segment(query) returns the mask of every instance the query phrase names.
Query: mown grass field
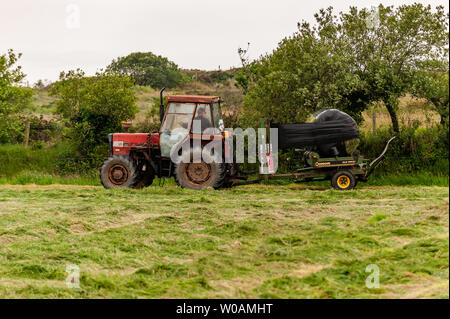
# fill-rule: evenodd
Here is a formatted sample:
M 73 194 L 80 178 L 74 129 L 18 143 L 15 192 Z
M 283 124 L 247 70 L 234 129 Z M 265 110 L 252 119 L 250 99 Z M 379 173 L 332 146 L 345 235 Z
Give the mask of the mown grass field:
M 219 191 L 207 190 L 198 192 L 170 186 L 153 186 L 143 190 L 108 190 L 95 186 L 53 185 L 46 186 L 26 185 L 0 185 L 0 297 L 5 298 L 389 298 L 448 298 L 449 286 L 449 187 L 392 187 L 359 185 L 359 189 L 348 192 L 338 192 L 323 186 L 289 184 L 240 186 Z M 65 285 L 67 264 L 77 264 L 81 271 L 80 289 L 71 289 Z M 376 264 L 380 271 L 380 288 L 367 288 L 365 282 L 368 275 L 366 266 Z

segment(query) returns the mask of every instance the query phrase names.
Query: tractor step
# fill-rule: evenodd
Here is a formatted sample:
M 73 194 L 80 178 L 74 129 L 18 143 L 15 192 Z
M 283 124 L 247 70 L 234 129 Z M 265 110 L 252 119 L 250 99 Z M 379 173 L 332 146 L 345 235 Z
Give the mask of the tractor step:
M 164 177 L 171 177 L 172 169 L 172 161 L 168 160 L 162 160 L 160 157 L 159 160 L 159 169 L 160 167 L 158 174 L 159 172 L 159 178 Z M 164 174 L 165 173 L 167 174 Z

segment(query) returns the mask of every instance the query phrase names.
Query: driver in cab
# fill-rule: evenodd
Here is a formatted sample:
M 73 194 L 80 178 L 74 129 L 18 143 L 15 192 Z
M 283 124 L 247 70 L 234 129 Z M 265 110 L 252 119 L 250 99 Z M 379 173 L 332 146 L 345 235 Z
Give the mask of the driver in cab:
M 197 112 L 197 116 L 194 119 L 194 121 L 200 121 L 201 127 L 200 132 L 204 132 L 207 129 L 212 127 L 210 120 L 207 117 L 206 112 L 204 107 L 200 107 Z M 194 130 L 198 129 L 198 123 L 200 122 L 194 122 Z

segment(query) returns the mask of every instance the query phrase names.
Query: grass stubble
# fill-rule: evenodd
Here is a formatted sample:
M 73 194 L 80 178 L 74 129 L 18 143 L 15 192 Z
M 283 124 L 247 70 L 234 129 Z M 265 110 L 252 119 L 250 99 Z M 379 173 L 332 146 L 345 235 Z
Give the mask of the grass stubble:
M 162 187 L 153 186 L 143 190 L 106 190 L 97 186 L 55 185 L 44 186 L 28 185 L 0 185 L 0 298 L 448 298 L 449 284 L 449 227 L 449 191 L 447 187 L 404 187 L 360 186 L 357 190 L 346 192 L 333 191 L 327 186 L 288 184 L 284 185 L 250 185 L 221 190 L 192 191 L 170 185 Z M 78 265 L 81 273 L 80 288 L 71 289 L 66 286 L 66 267 L 70 264 Z M 366 266 L 376 264 L 380 271 L 380 288 L 366 288 Z

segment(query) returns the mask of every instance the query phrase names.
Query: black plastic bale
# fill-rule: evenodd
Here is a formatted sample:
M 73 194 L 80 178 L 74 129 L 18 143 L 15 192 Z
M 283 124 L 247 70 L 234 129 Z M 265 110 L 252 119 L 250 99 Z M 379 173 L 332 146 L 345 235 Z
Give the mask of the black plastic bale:
M 334 109 L 328 109 L 316 115 L 317 122 L 313 123 L 293 123 L 289 124 L 275 123 L 271 122 L 271 127 L 278 128 L 278 146 L 280 149 L 295 148 L 300 148 L 306 146 L 316 146 L 321 149 L 323 154 L 331 156 L 344 155 L 342 152 L 330 150 L 345 141 L 355 139 L 359 137 L 359 131 L 356 121 L 350 116 L 344 112 Z

